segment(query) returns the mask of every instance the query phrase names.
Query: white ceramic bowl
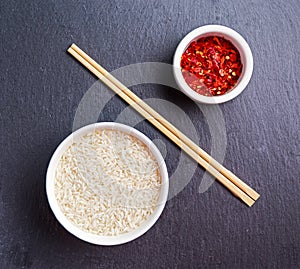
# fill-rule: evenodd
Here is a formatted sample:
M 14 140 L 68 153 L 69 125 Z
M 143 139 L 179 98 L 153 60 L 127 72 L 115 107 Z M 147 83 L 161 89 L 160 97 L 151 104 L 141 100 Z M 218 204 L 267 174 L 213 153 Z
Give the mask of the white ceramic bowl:
M 253 58 L 251 50 L 249 46 L 243 37 L 238 33 L 232 29 L 224 26 L 218 25 L 206 25 L 195 29 L 185 36 L 179 44 L 175 52 L 173 63 L 173 70 L 176 82 L 181 90 L 185 94 L 195 101 L 202 103 L 210 104 L 214 104 L 223 103 L 233 99 L 241 93 L 245 88 L 249 82 L 252 75 L 253 69 Z M 185 51 L 192 41 L 199 39 L 201 37 L 210 36 L 212 35 L 219 36 L 231 41 L 238 50 L 240 54 L 243 67 L 242 73 L 235 87 L 228 92 L 222 95 L 210 97 L 199 94 L 190 88 L 186 82 L 182 74 L 180 64 L 182 55 Z
M 49 203 L 52 210 L 57 219 L 62 225 L 64 228 L 77 237 L 87 242 L 99 245 L 116 245 L 125 243 L 135 239 L 142 235 L 152 227 L 158 219 L 162 212 L 166 203 L 168 194 L 169 185 L 167 169 L 163 157 L 153 142 L 142 133 L 132 127 L 123 124 L 111 122 L 100 122 L 102 123 L 97 123 L 86 126 L 76 131 L 67 137 L 58 147 L 51 158 L 48 168 L 46 178 L 46 191 Z M 55 172 L 59 161 L 62 155 L 72 143 L 84 135 L 99 129 L 112 129 L 122 131 L 135 137 L 146 145 L 155 157 L 159 164 L 162 181 L 162 185 L 157 206 L 152 215 L 135 230 L 116 236 L 100 236 L 83 231 L 68 220 L 60 209 L 54 193 L 54 186 Z

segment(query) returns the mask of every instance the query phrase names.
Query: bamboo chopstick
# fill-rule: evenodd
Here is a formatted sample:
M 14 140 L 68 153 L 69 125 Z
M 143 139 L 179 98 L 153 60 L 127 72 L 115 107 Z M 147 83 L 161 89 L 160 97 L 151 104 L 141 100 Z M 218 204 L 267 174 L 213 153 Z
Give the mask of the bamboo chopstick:
M 119 81 L 113 77 L 104 69 L 74 44 L 67 51 L 72 55 L 102 81 L 117 94 L 140 113 L 143 116 L 168 137 L 215 177 L 235 195 L 245 202 L 250 207 L 259 196 L 257 193 L 220 164 L 172 125 L 133 93 Z M 236 184 L 230 181 L 238 179 Z M 228 175 L 231 177 L 229 181 L 225 176 Z M 216 169 L 219 168 L 220 172 Z
M 132 99 L 151 115 L 172 132 L 206 161 L 246 193 L 253 199 L 256 200 L 261 196 L 254 190 L 246 184 L 230 171 L 223 166 L 202 149 L 186 136 L 179 130 L 158 113 L 131 91 L 124 85 L 101 66 L 77 46 L 72 43 L 71 48 L 87 61 L 94 67 L 104 76 L 112 82 L 119 88 L 123 91 Z

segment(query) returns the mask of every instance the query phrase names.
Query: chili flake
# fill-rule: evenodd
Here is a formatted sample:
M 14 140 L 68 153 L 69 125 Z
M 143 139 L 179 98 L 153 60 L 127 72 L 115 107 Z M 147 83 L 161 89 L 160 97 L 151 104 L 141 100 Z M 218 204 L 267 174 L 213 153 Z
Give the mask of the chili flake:
M 201 37 L 197 40 L 192 42 L 183 54 L 181 58 L 181 67 L 183 76 L 188 85 L 199 94 L 207 96 L 213 96 L 225 94 L 235 86 L 241 74 L 243 66 L 241 60 L 239 52 L 235 46 L 229 41 L 222 37 L 215 36 Z

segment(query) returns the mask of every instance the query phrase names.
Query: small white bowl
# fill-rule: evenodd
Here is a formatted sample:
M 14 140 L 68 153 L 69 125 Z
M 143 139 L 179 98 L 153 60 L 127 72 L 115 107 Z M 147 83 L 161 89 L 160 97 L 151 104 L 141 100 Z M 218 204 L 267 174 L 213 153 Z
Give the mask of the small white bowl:
M 218 25 L 206 25 L 195 29 L 185 36 L 179 44 L 175 52 L 173 63 L 173 70 L 175 79 L 181 91 L 195 101 L 202 103 L 211 104 L 217 104 L 226 102 L 233 99 L 241 93 L 246 87 L 249 82 L 252 75 L 253 69 L 253 58 L 251 50 L 249 46 L 243 37 L 238 33 L 232 29 L 224 26 Z M 233 43 L 233 45 L 237 48 L 239 52 L 241 57 L 241 61 L 243 65 L 242 73 L 235 87 L 228 92 L 222 95 L 210 97 L 199 94 L 190 88 L 186 82 L 182 74 L 180 64 L 182 55 L 185 51 L 192 41 L 198 40 L 200 37 L 211 36 L 213 35 L 223 37 Z
M 169 182 L 166 165 L 160 152 L 152 141 L 142 133 L 132 127 L 123 124 L 111 122 L 102 122 L 89 125 L 81 128 L 70 135 L 58 146 L 51 159 L 49 164 L 46 176 L 46 191 L 49 203 L 52 210 L 57 219 L 62 225 L 67 230 L 72 234 L 81 239 L 87 242 L 99 245 L 104 245 L 109 246 L 122 244 L 133 240 L 141 236 L 153 226 L 158 219 L 164 209 L 168 194 Z M 101 236 L 83 231 L 68 220 L 61 210 L 55 197 L 54 186 L 55 172 L 60 159 L 63 154 L 72 143 L 80 138 L 84 135 L 101 129 L 111 129 L 121 131 L 134 136 L 146 145 L 154 156 L 159 164 L 159 167 L 162 180 L 162 184 L 158 201 L 157 206 L 154 211 L 153 214 L 136 229 L 127 233 L 116 236 Z

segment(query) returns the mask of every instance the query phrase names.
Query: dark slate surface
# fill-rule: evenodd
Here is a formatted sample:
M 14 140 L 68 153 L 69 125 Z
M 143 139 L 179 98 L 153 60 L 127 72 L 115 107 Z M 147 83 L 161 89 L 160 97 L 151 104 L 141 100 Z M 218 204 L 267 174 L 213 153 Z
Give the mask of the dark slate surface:
M 299 107 L 299 53 L 300 5 L 298 0 L 284 1 L 227 1 L 223 0 L 199 1 L 97 1 L 20 1 L 0 1 L 0 85 L 1 89 L 0 108 L 0 145 L 1 149 L 0 166 L 0 268 L 300 268 L 300 260 Z M 224 164 L 261 193 L 261 198 L 252 208 L 248 208 L 232 196 L 217 182 L 205 193 L 199 195 L 198 188 L 204 172 L 199 166 L 191 181 L 184 190 L 169 202 L 157 224 L 142 237 L 130 243 L 114 247 L 104 247 L 91 245 L 73 237 L 57 222 L 49 208 L 45 193 L 45 174 L 48 162 L 57 145 L 71 132 L 75 112 L 80 101 L 95 79 L 64 51 L 74 41 L 97 58 L 109 71 L 132 63 L 151 61 L 171 63 L 174 51 L 181 38 L 192 29 L 208 23 L 218 23 L 234 28 L 245 36 L 253 52 L 255 65 L 252 80 L 243 94 L 234 100 L 221 106 L 226 122 L 228 144 Z M 208 128 L 200 112 L 193 105 L 185 107 L 200 134 L 200 143 L 206 150 L 211 149 Z M 159 96 L 164 91 L 175 104 L 179 100 L 189 102 L 183 95 L 176 93 L 171 98 L 172 89 L 155 85 L 133 87 L 142 98 Z M 126 104 L 115 98 L 107 107 L 100 120 L 114 120 Z M 174 171 L 179 150 L 165 139 L 168 151 L 167 164 L 171 175 Z M 151 137 L 163 137 L 146 123 L 137 127 Z

